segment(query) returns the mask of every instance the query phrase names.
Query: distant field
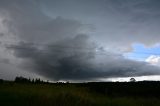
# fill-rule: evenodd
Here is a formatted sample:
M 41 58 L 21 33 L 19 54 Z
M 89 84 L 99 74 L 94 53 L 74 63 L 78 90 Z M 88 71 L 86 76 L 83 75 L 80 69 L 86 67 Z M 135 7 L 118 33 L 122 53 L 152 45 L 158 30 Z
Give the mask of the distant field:
M 26 84 L 22 83 L 6 82 L 2 83 L 0 83 L 0 106 L 160 106 L 160 83 L 158 82 L 146 82 L 126 83 L 92 83 L 70 84 L 34 84 L 30 83 Z

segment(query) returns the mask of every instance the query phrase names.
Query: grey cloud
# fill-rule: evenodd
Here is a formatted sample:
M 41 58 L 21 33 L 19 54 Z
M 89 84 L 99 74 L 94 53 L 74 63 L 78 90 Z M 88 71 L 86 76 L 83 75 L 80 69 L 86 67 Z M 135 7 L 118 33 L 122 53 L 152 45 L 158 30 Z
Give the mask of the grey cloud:
M 92 33 L 92 38 L 101 43 L 111 50 L 113 50 L 110 48 L 115 48 L 116 50 L 115 51 L 119 50 L 124 51 L 128 50 L 132 50 L 131 48 L 133 43 L 141 43 L 147 46 L 153 46 L 158 43 L 159 43 L 159 32 L 160 12 L 159 14 L 160 6 L 159 8 L 160 3 L 159 0 L 100 0 L 102 1 L 94 0 L 79 0 L 81 1 L 76 0 L 72 0 L 60 2 L 57 0 L 54 1 L 50 0 L 45 1 L 47 2 L 39 1 L 43 8 L 41 9 L 46 12 L 44 12 L 44 13 L 51 17 L 61 16 L 69 18 L 73 18 L 83 21 L 81 22 L 89 23 L 95 26 L 96 28 Z
M 0 33 L 0 37 L 3 37 L 4 35 L 4 33 Z
M 60 17 L 58 17 L 54 19 L 44 23 L 40 23 L 39 25 L 39 23 L 32 26 L 29 25 L 28 27 L 26 26 L 24 26 L 28 28 L 23 28 L 22 26 L 22 29 L 20 28 L 21 31 L 19 35 L 21 36 L 19 37 L 23 37 L 21 38 L 29 41 L 27 42 L 48 42 L 46 43 L 51 42 L 53 42 L 54 39 L 54 41 L 65 38 L 69 36 L 73 36 L 77 31 L 78 29 L 81 25 L 81 23 L 77 21 L 68 19 L 64 19 Z
M 15 1 L 10 1 L 6 0 L 5 2 L 4 0 L 0 6 L 0 8 L 4 9 L 7 14 L 8 14 L 9 20 L 5 21 L 8 25 L 9 30 L 14 32 L 16 36 L 17 36 L 22 40 L 24 41 L 37 43 L 38 42 L 43 42 L 43 43 L 47 42 L 47 43 L 51 41 L 51 42 L 61 39 L 69 37 L 67 36 L 72 36 L 76 34 L 78 29 L 83 25 L 80 22 L 73 19 L 66 19 L 60 16 L 57 16 L 57 17 L 53 19 L 47 16 L 41 11 L 40 6 L 36 3 L 38 2 L 30 0 L 24 1 L 17 0 Z
M 9 59 L 2 58 L 1 60 L 0 58 L 0 63 L 4 63 L 9 64 L 10 63 Z
M 53 45 L 47 46 L 41 50 L 35 47 L 32 47 L 35 45 L 30 45 L 23 43 L 18 44 L 20 45 L 13 45 L 9 48 L 14 50 L 16 56 L 20 58 L 25 58 L 30 59 L 31 63 L 30 68 L 35 71 L 39 74 L 44 76 L 53 80 L 94 80 L 100 78 L 121 77 L 135 76 L 150 75 L 160 74 L 159 69 L 159 68 L 148 64 L 144 62 L 138 62 L 130 60 L 123 58 L 123 56 L 117 56 L 114 54 L 108 54 L 107 56 L 107 51 L 104 56 L 104 54 L 97 54 L 96 50 L 97 46 L 92 42 L 90 42 L 88 37 L 87 36 L 87 35 L 80 34 L 73 38 L 63 40 L 60 42 L 54 43 Z M 97 52 L 101 53 L 101 51 Z M 104 59 L 99 59 L 102 58 Z
M 62 1 L 53 0 L 41 1 L 33 1 L 29 0 L 24 2 L 18 1 L 10 2 L 6 1 L 1 4 L 3 4 L 2 8 L 8 11 L 14 24 L 14 28 L 13 28 L 18 36 L 23 37 L 20 39 L 27 40 L 33 42 L 47 42 L 55 40 L 63 39 L 65 37 L 73 36 L 77 34 L 77 30 L 82 26 L 82 22 L 87 24 L 91 24 L 97 28 L 92 33 L 92 38 L 98 40 L 96 41 L 101 43 L 109 48 L 113 48 L 113 46 L 116 50 L 123 49 L 130 49 L 133 43 L 140 43 L 151 46 L 159 42 L 159 25 L 160 20 L 159 15 L 160 17 L 159 9 L 160 11 L 159 4 L 159 0 L 140 0 L 142 1 L 136 0 L 131 1 L 125 0 L 104 0 L 100 1 L 96 0 L 89 0 L 85 1 L 85 0 L 80 1 L 76 0 Z M 73 20 L 74 18 L 80 20 L 80 22 Z M 67 21 L 62 17 L 67 17 L 68 21 Z M 73 22 L 75 24 L 69 24 Z M 58 31 L 62 29 L 64 31 Z

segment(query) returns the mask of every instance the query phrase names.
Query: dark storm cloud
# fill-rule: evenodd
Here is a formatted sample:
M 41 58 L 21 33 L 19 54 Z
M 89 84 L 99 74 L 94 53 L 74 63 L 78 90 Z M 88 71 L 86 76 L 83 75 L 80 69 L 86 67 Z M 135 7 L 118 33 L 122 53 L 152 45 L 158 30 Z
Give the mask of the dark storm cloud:
M 9 40 L 10 45 L 1 40 L 6 46 L 7 50 L 11 50 L 11 54 L 15 59 L 22 59 L 17 66 L 30 72 L 34 72 L 47 78 L 58 80 L 88 80 L 100 78 L 121 77 L 152 75 L 160 74 L 160 68 L 144 62 L 140 62 L 126 59 L 117 50 L 131 47 L 132 43 L 139 42 L 146 45 L 155 44 L 159 42 L 159 22 L 160 22 L 158 17 L 160 16 L 158 2 L 157 0 L 141 0 L 135 0 L 131 1 L 127 0 L 101 0 L 103 1 L 95 0 L 66 0 L 68 1 L 48 0 L 44 1 L 40 0 L 16 0 L 12 1 L 6 0 L 0 0 L 0 27 L 4 28 L 4 30 L 0 30 L 0 33 L 5 33 L 0 37 L 5 40 Z M 87 23 L 97 28 L 91 34 L 86 27 Z M 107 52 L 105 48 L 111 48 Z M 116 51 L 116 53 L 112 53 L 112 49 Z M 98 44 L 103 43 L 102 47 Z M 8 35 L 12 35 L 12 37 L 8 37 Z M 5 55 L 5 52 L 1 53 Z
M 40 5 L 37 5 L 35 1 L 30 0 L 24 1 L 17 0 L 15 1 L 6 1 L 1 4 L 3 9 L 4 9 L 5 13 L 10 14 L 8 15 L 9 19 L 5 21 L 8 26 L 9 30 L 15 33 L 15 36 L 17 36 L 21 39 L 19 40 L 23 40 L 27 42 L 31 42 L 38 43 L 40 42 L 47 43 L 51 42 L 61 39 L 65 38 L 63 37 L 73 36 L 82 25 L 80 22 L 73 19 L 64 19 L 63 17 L 59 16 L 55 17 L 57 18 L 52 19 L 44 14 L 41 10 L 39 6 Z
M 112 48 L 115 48 L 115 51 L 131 51 L 132 49 L 132 44 L 135 43 L 141 43 L 149 47 L 153 46 L 158 43 L 160 38 L 159 34 L 160 32 L 158 28 L 160 27 L 160 6 L 159 8 L 160 3 L 159 0 L 99 0 L 70 0 L 61 2 L 57 0 L 48 0 L 44 2 L 39 0 L 39 4 L 41 4 L 42 9 L 47 16 L 52 17 L 61 16 L 69 18 L 73 18 L 83 21 L 81 22 L 89 23 L 95 26 L 95 29 L 92 35 L 92 38 L 106 46 L 109 50 L 112 50 Z
M 150 75 L 154 75 L 159 73 L 159 68 L 154 66 L 152 66 L 144 62 L 138 62 L 125 59 L 121 56 L 117 56 L 116 54 L 107 54 L 107 51 L 104 55 L 102 51 L 96 52 L 97 46 L 92 42 L 90 42 L 88 36 L 83 34 L 80 34 L 73 38 L 69 38 L 58 42 L 51 45 L 49 45 L 42 49 L 36 48 L 35 45 L 27 44 L 23 43 L 23 42 L 17 45 L 13 45 L 8 48 L 15 50 L 14 51 L 14 53 L 17 57 L 29 59 L 32 64 L 28 67 L 39 74 L 51 79 L 56 80 L 92 80 L 100 78 L 121 77 L 135 76 Z M 27 64 L 23 64 L 27 69 L 26 65 Z

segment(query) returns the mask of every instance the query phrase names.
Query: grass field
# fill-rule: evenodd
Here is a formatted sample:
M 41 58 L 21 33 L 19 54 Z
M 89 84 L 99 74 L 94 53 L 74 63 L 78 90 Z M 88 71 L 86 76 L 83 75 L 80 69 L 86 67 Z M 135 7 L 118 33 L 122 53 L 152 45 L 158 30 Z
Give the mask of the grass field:
M 119 85 L 113 84 L 106 85 L 102 83 L 103 84 L 27 84 L 17 83 L 11 82 L 13 83 L 4 83 L 0 84 L 0 106 L 160 106 L 160 100 L 159 93 L 156 93 L 157 91 L 159 92 L 159 84 L 157 84 L 158 86 L 149 87 L 145 89 L 145 88 L 140 86 L 136 89 L 131 89 L 136 85 L 128 84 L 126 88 L 129 90 L 125 90 L 125 85 L 127 84 L 120 84 L 122 85 L 118 88 Z M 138 93 L 142 91 L 143 89 L 143 95 Z

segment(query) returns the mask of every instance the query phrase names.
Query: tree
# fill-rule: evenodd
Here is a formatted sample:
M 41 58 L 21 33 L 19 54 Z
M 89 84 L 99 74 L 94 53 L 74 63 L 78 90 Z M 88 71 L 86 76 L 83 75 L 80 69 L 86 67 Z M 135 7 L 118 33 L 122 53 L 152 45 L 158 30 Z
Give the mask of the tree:
M 3 83 L 5 81 L 2 79 L 0 79 L 0 83 Z
M 20 83 L 30 83 L 31 82 L 30 79 L 25 78 L 21 76 L 20 77 L 16 77 L 15 80 L 15 82 Z
M 135 78 L 131 78 L 130 81 L 131 82 L 136 82 Z

